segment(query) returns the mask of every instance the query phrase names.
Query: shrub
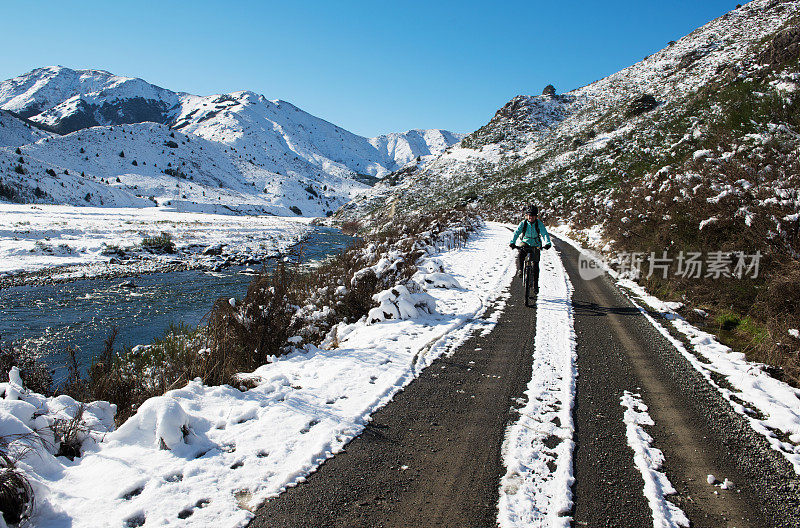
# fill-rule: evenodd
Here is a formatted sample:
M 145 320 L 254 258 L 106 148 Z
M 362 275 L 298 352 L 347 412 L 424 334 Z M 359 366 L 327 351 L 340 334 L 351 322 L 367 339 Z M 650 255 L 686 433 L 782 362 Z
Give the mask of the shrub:
M 240 309 L 236 309 L 228 299 L 221 298 L 216 301 L 209 315 L 206 330 L 208 352 L 203 356 L 202 377 L 208 383 L 230 383 L 234 375 L 240 372 L 248 372 L 265 363 L 268 355 L 281 355 L 291 332 L 290 325 L 295 309 L 291 295 L 296 279 L 295 273 L 289 271 L 285 263 L 279 261 L 272 270 L 263 270 L 250 284 Z
M 165 168 L 162 172 L 167 175 L 183 179 L 187 179 L 187 175 L 180 170 L 181 169 L 169 168 Z
M 292 205 L 294 206 L 290 206 L 289 209 L 291 211 L 297 215 L 302 215 L 302 211 L 301 210 L 299 207 Z
M 633 100 L 629 105 L 625 114 L 629 117 L 637 116 L 652 110 L 658 106 L 658 102 L 655 97 L 649 94 L 645 94 Z
M 19 195 L 16 189 L 10 185 L 5 184 L 2 182 L 0 182 L 0 197 L 12 202 L 15 202 L 19 200 Z
M 26 170 L 23 168 L 21 164 L 19 164 L 15 166 L 14 170 L 17 174 L 24 175 L 26 174 Z
M 34 502 L 34 492 L 24 472 L 15 468 L 15 464 L 7 453 L 7 449 L 11 439 L 0 437 L 0 509 L 4 522 L 15 526 L 27 521 L 32 513 Z
M 176 248 L 172 239 L 172 235 L 168 232 L 162 232 L 156 236 L 143 238 L 141 244 L 142 248 L 153 253 L 163 253 L 172 254 L 176 252 Z
M 49 167 L 46 171 L 47 174 L 53 177 L 57 176 L 54 170 L 55 169 L 50 168 Z
M 39 358 L 39 356 L 35 350 L 27 346 L 19 347 L 14 347 L 12 343 L 4 345 L 0 342 L 0 372 L 4 375 L 14 366 L 18 367 L 24 384 L 26 387 L 36 392 L 46 395 L 52 394 L 52 384 L 53 380 L 51 371 Z
M 347 235 L 352 236 L 359 232 L 362 226 L 360 222 L 356 220 L 349 220 L 342 223 L 341 228 L 342 232 Z

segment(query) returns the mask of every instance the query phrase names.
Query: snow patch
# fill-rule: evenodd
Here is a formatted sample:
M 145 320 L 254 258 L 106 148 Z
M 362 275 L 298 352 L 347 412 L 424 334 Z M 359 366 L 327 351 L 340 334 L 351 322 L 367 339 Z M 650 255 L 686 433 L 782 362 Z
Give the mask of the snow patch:
M 673 528 L 690 526 L 689 520 L 680 508 L 665 499 L 666 495 L 677 493 L 664 472 L 659 471 L 664 461 L 663 453 L 652 446 L 652 437 L 644 430 L 643 426 L 651 426 L 655 423 L 647 412 L 647 407 L 638 395 L 625 391 L 621 399 L 621 404 L 625 409 L 623 418 L 626 425 L 626 436 L 628 444 L 634 453 L 634 462 L 644 481 L 644 493 L 652 512 L 654 528 Z

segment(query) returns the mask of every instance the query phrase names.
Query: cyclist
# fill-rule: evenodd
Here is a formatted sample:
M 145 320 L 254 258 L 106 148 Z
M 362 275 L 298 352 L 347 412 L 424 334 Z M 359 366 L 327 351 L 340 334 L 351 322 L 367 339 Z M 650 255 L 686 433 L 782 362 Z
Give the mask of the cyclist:
M 519 225 L 516 230 L 510 243 L 511 249 L 518 249 L 517 264 L 517 274 L 521 277 L 524 260 L 526 253 L 530 253 L 533 264 L 534 291 L 538 293 L 539 261 L 540 251 L 542 247 L 549 249 L 551 245 L 550 237 L 543 223 L 538 217 L 538 207 L 535 205 L 530 205 L 525 211 L 525 218 Z M 519 237 L 521 241 L 521 246 L 514 245 Z M 547 242 L 542 246 L 542 238 Z

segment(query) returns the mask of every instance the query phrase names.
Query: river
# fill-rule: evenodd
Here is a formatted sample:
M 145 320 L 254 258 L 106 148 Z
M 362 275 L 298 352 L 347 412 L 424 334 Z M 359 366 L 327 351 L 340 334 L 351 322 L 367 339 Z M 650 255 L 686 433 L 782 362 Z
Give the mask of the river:
M 54 285 L 20 286 L 0 290 L 0 335 L 5 345 L 26 346 L 37 350 L 41 358 L 55 370 L 54 378 L 57 384 L 64 375 L 68 347 L 75 347 L 82 367 L 87 368 L 92 355 L 102 352 L 104 341 L 113 327 L 118 329 L 116 348 L 150 343 L 153 339 L 164 335 L 170 326 L 182 323 L 197 327 L 218 297 L 243 297 L 252 278 L 251 269 L 232 267 L 219 272 L 195 270 L 147 274 L 132 278 L 104 279 L 87 279 Z M 330 228 L 316 228 L 303 243 L 302 262 L 309 264 L 346 249 L 353 242 L 352 238 Z

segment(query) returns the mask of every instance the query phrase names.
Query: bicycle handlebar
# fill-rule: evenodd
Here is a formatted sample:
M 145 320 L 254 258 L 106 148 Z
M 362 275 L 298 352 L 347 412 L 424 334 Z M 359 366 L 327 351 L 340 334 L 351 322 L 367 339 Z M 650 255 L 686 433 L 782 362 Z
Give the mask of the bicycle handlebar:
M 527 247 L 531 248 L 540 249 L 540 250 L 547 249 L 543 246 L 536 246 L 518 245 L 514 244 L 513 247 L 515 249 L 523 249 Z

